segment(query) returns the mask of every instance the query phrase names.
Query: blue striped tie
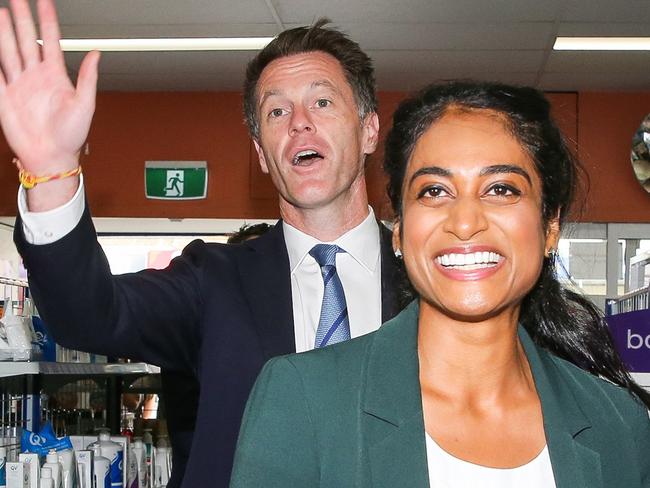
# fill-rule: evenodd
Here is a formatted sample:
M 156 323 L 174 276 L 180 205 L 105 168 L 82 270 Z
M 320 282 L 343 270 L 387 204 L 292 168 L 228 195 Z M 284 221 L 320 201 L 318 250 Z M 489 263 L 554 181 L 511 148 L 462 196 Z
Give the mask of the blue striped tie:
M 336 245 L 318 244 L 313 247 L 309 253 L 317 262 L 320 266 L 324 284 L 324 292 L 318 328 L 316 333 L 315 348 L 322 347 L 350 339 L 350 328 L 346 301 L 341 282 L 337 273 L 335 261 L 337 252 L 346 252 Z

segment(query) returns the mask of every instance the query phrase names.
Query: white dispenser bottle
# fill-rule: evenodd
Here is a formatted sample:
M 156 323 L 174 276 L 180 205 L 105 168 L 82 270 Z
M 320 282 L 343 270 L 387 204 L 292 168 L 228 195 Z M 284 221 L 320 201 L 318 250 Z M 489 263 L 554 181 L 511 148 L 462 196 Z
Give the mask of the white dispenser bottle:
M 100 432 L 98 441 L 89 445 L 88 448 L 91 449 L 95 446 L 99 446 L 100 450 L 102 456 L 108 458 L 110 461 L 110 470 L 111 488 L 124 488 L 123 479 L 124 481 L 123 472 L 124 467 L 123 464 L 124 455 L 122 445 L 118 443 L 111 441 L 109 432 L 105 431 Z
M 54 488 L 54 480 L 52 477 L 52 472 L 51 468 L 45 466 L 41 468 L 40 475 L 40 488 Z
M 63 469 L 59 461 L 58 456 L 55 450 L 50 450 L 46 457 L 46 461 L 43 466 L 44 467 L 50 468 L 53 480 L 54 488 L 61 488 L 61 478 Z

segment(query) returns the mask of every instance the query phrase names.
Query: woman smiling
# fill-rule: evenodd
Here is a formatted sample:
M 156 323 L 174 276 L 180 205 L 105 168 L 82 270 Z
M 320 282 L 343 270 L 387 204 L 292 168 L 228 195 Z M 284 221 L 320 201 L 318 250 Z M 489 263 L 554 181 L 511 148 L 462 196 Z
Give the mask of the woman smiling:
M 423 486 L 442 487 L 638 487 L 650 486 L 650 423 L 646 409 L 650 396 L 631 380 L 614 349 L 604 321 L 588 300 L 561 287 L 554 274 L 555 248 L 575 190 L 577 168 L 549 114 L 549 104 L 537 90 L 495 84 L 458 82 L 432 86 L 399 106 L 386 145 L 385 168 L 389 176 L 389 193 L 397 218 L 394 229 L 394 248 L 401 254 L 417 299 L 377 332 L 329 348 L 272 360 L 264 369 L 252 393 L 241 429 L 232 486 L 369 487 Z

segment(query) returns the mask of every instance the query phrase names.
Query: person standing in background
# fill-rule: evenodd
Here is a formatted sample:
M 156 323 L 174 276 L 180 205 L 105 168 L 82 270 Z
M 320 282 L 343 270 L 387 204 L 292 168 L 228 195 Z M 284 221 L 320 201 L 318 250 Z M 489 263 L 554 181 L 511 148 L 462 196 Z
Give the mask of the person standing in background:
M 365 176 L 365 157 L 376 149 L 379 127 L 373 68 L 370 58 L 350 39 L 321 20 L 310 26 L 284 31 L 248 64 L 244 89 L 244 115 L 264 172 L 269 173 L 278 193 L 281 220 L 263 237 L 235 246 L 191 242 L 166 270 L 148 270 L 133 274 L 112 276 L 96 235 L 85 198 L 78 153 L 87 137 L 95 106 L 99 53 L 91 51 L 81 64 L 76 88 L 69 79 L 59 44 L 60 32 L 52 0 L 37 1 L 43 47 L 39 48 L 34 24 L 27 0 L 11 0 L 13 19 L 7 9 L 0 9 L 0 123 L 20 169 L 19 212 L 14 239 L 26 265 L 34 300 L 61 345 L 117 357 L 128 357 L 196 375 L 201 386 L 196 429 L 182 487 L 219 487 L 228 485 L 236 440 L 246 399 L 261 367 L 270 357 L 327 345 L 372 331 L 400 310 L 399 299 L 392 286 L 400 279 L 399 267 L 391 249 L 390 232 L 378 222 L 368 204 Z

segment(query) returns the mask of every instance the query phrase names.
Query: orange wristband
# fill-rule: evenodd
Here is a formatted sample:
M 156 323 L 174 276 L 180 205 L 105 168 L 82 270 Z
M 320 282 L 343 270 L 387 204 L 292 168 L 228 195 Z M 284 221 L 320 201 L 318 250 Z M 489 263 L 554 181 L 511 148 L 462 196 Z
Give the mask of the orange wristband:
M 19 180 L 23 187 L 27 189 L 30 189 L 37 185 L 37 184 L 79 175 L 81 172 L 81 166 L 69 171 L 52 175 L 40 176 L 35 176 L 24 169 L 19 159 L 14 157 L 13 162 L 19 170 Z

